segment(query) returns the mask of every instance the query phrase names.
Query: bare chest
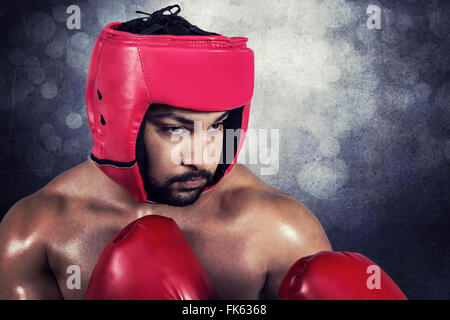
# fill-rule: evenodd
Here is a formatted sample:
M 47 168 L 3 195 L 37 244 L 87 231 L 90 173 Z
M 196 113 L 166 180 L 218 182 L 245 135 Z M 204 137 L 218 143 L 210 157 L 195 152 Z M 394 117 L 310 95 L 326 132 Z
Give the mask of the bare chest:
M 216 289 L 219 299 L 257 299 L 265 281 L 265 265 L 259 256 L 256 244 L 248 232 L 233 225 L 211 223 L 207 221 L 192 223 L 183 222 L 175 219 L 207 272 Z M 61 293 L 64 299 L 84 299 L 91 274 L 97 259 L 106 244 L 127 222 L 110 220 L 83 229 L 71 228 L 65 232 L 61 232 L 61 236 L 52 243 L 48 251 L 50 265 L 53 271 Z

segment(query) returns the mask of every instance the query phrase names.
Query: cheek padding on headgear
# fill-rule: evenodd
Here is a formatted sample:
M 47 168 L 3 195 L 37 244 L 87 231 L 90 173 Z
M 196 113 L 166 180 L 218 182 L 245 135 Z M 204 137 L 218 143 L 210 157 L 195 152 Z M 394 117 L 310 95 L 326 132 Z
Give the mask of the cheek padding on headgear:
M 203 111 L 226 111 L 242 107 L 242 133 L 235 157 L 235 161 L 242 146 L 248 124 L 248 118 L 254 83 L 254 60 L 253 51 L 246 46 L 247 38 L 241 37 L 228 38 L 220 35 L 202 36 L 140 35 L 115 30 L 121 23 L 115 22 L 105 27 L 95 43 L 88 72 L 86 101 L 90 128 L 94 142 L 91 158 L 104 173 L 117 183 L 137 202 L 145 202 L 149 196 L 146 191 L 136 158 L 136 141 L 145 113 L 152 103 L 165 104 L 175 107 Z M 228 174 L 236 161 L 226 167 L 223 175 Z

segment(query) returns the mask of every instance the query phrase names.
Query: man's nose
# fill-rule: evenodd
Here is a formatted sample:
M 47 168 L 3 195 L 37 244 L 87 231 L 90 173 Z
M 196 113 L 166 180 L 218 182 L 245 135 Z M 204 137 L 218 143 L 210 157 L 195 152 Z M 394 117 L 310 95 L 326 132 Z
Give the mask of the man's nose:
M 185 145 L 182 162 L 186 165 L 195 165 L 198 169 L 202 169 L 208 167 L 215 159 L 214 155 L 220 150 L 214 150 L 216 144 L 214 139 L 210 136 L 201 130 L 194 130 L 194 133 L 191 133 L 191 137 L 186 141 L 191 145 Z
M 204 166 L 205 162 L 203 158 L 203 151 L 206 144 L 202 130 L 195 130 L 191 132 L 190 139 L 186 139 L 185 142 L 182 162 L 186 165 Z

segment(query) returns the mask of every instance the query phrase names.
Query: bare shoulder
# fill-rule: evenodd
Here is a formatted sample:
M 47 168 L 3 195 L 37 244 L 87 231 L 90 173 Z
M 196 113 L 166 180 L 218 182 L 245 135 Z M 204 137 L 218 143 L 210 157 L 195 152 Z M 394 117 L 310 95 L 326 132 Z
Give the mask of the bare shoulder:
M 265 182 L 248 168 L 239 164 L 234 167 L 225 187 L 223 193 L 227 202 L 242 208 L 242 210 L 248 213 L 255 211 L 262 211 L 274 218 L 275 216 L 279 219 L 284 220 L 289 219 L 292 214 L 289 212 L 297 212 L 297 219 L 299 214 L 305 217 L 311 216 L 312 214 L 307 207 L 287 193 L 281 190 L 271 186 Z
M 60 295 L 49 264 L 48 251 L 49 246 L 57 234 L 64 234 L 64 222 L 60 220 L 66 210 L 69 200 L 67 196 L 61 189 L 63 189 L 61 177 L 57 177 L 44 187 L 14 204 L 6 214 L 0 224 L 0 273 L 4 276 L 0 277 L 0 298 L 9 299 L 59 299 Z
M 52 222 L 57 214 L 63 212 L 68 199 L 63 193 L 56 190 L 54 185 L 47 185 L 30 195 L 25 197 L 14 204 L 5 215 L 0 224 L 0 234 L 1 242 L 5 243 L 5 238 L 11 241 L 20 241 L 26 239 L 28 244 L 45 242 L 44 238 L 52 231 Z
M 266 183 L 246 166 L 242 164 L 236 164 L 227 177 L 226 175 L 225 183 L 221 184 L 221 188 L 226 192 L 240 192 L 244 191 L 251 192 L 259 192 L 257 191 L 267 192 L 282 193 L 284 192 L 273 187 Z
M 240 220 L 245 224 L 240 223 L 239 228 L 245 229 L 248 238 L 251 238 L 252 251 L 257 252 L 266 272 L 266 281 L 263 288 L 264 296 L 268 299 L 279 299 L 278 288 L 285 274 L 295 261 L 303 257 L 311 255 L 320 251 L 331 251 L 332 247 L 321 224 L 313 212 L 305 205 L 287 193 L 266 184 L 246 167 L 238 166 L 234 176 L 232 186 L 226 198 L 232 212 L 239 212 Z
M 267 252 L 272 251 L 277 254 L 284 254 L 288 255 L 295 251 L 298 256 L 311 254 L 321 250 L 331 250 L 331 246 L 321 224 L 313 212 L 305 205 L 287 193 L 283 191 L 268 185 L 246 167 L 242 165 L 237 165 L 234 180 L 238 180 L 242 183 L 234 183 L 228 192 L 225 198 L 230 207 L 231 206 L 242 215 L 246 216 L 253 224 L 258 226 L 259 232 L 257 236 Z M 279 251 L 280 246 L 286 249 Z
M 65 213 L 70 203 L 74 201 L 82 188 L 76 184 L 81 180 L 79 178 L 85 170 L 81 164 L 64 172 L 57 176 L 46 185 L 32 194 L 21 199 L 10 208 L 0 223 L 0 237 L 4 240 L 5 238 L 14 241 L 20 239 L 28 239 L 28 243 L 44 242 L 46 237 L 50 236 L 54 232 L 58 230 L 55 225 Z
M 62 203 L 60 198 L 47 196 L 44 191 L 39 191 L 22 199 L 13 205 L 3 218 L 0 224 L 0 273 L 4 276 L 0 277 L 0 298 L 9 299 L 41 298 L 36 288 L 47 287 L 54 282 L 50 276 L 47 254 L 47 249 L 50 238 L 55 231 L 54 212 Z M 58 291 L 48 288 L 47 294 L 41 297 L 58 298 Z
M 93 188 L 93 184 L 101 178 L 102 176 L 91 161 L 85 161 L 63 172 L 50 181 L 50 182 L 39 191 L 43 195 L 54 194 L 65 195 L 72 198 L 81 197 L 89 190 Z

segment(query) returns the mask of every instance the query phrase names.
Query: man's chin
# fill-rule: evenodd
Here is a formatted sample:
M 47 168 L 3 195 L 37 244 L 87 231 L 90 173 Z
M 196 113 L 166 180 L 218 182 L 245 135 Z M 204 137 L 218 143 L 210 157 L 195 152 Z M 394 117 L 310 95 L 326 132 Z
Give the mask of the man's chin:
M 174 206 L 187 206 L 192 204 L 197 201 L 200 196 L 201 196 L 202 190 L 196 190 L 198 191 L 182 192 L 182 194 L 177 196 L 170 199 L 169 200 L 167 204 Z M 186 193 L 189 195 L 184 195 L 184 193 Z
M 193 204 L 201 196 L 203 188 L 198 188 L 194 189 L 184 189 L 171 192 L 168 195 L 167 193 L 163 196 L 157 197 L 159 198 L 151 201 L 154 201 L 163 204 L 180 207 L 187 206 Z

